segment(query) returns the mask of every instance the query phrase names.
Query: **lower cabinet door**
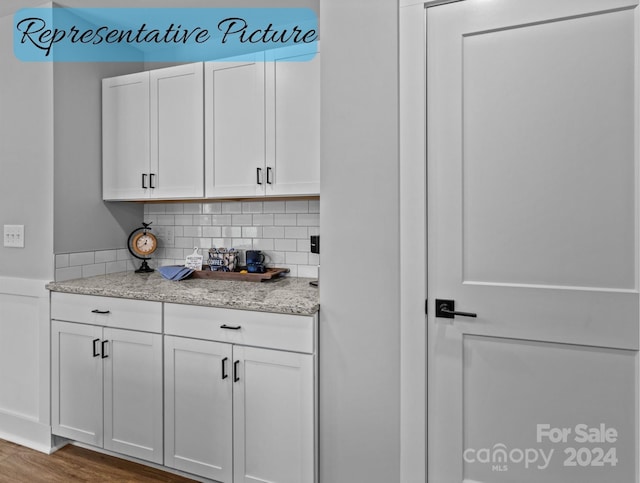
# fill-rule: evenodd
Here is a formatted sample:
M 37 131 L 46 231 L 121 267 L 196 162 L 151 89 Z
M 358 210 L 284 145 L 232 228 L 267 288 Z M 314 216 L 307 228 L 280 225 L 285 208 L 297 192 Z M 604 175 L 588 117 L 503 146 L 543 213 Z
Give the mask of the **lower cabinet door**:
M 102 335 L 102 327 L 53 320 L 51 325 L 52 353 L 51 383 L 52 397 L 52 430 L 53 434 L 96 446 L 102 446 L 103 438 L 102 405 L 103 401 L 102 384 L 103 366 L 100 351 L 100 343 Z
M 233 378 L 232 345 L 223 343 L 178 337 L 165 336 L 165 465 L 224 483 L 232 483 L 232 385 Z
M 240 346 L 234 346 L 234 401 L 233 405 L 234 433 L 234 483 L 313 483 L 315 475 L 314 456 L 315 452 L 314 425 L 314 356 L 312 355 Z
M 113 451 L 160 464 L 163 460 L 162 365 L 162 338 L 160 334 L 105 328 L 103 334 L 104 390 L 104 448 Z

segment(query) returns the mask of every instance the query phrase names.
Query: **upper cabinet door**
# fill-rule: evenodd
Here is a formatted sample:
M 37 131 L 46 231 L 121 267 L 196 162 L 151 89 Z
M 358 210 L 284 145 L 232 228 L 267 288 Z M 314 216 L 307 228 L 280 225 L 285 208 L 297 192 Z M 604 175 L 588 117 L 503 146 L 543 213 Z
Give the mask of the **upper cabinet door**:
M 128 199 L 142 199 L 148 197 L 149 190 L 143 187 L 148 186 L 150 121 L 149 116 L 149 71 L 106 79 L 102 80 L 103 165 L 103 200 Z
M 263 53 L 244 57 L 236 62 L 205 62 L 205 144 L 206 196 L 211 197 L 263 195 L 266 182 L 265 155 L 265 94 Z
M 150 117 L 151 121 L 149 185 L 151 198 L 167 199 L 172 198 L 200 198 L 204 196 L 203 96 L 203 63 L 195 63 L 150 71 Z
M 267 52 L 266 71 L 266 125 L 267 167 L 268 175 L 266 190 L 266 195 L 319 195 L 320 191 L 320 54 L 314 44 L 314 49 L 309 51 L 309 46 L 297 46 L 277 49 L 273 55 Z M 310 54 L 316 54 L 312 60 L 303 60 Z

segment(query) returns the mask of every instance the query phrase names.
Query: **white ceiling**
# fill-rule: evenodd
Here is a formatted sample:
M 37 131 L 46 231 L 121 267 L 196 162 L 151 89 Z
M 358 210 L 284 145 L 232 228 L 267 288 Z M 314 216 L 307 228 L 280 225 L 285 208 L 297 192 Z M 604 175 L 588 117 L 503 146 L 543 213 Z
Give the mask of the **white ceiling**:
M 79 8 L 120 8 L 129 7 L 156 8 L 160 7 L 189 8 L 199 7 L 204 8 L 252 8 L 305 7 L 313 9 L 319 15 L 319 0 L 61 0 L 54 2 L 60 6 Z M 12 14 L 22 8 L 37 7 L 47 2 L 40 0 L 1 0 L 0 5 L 0 17 Z

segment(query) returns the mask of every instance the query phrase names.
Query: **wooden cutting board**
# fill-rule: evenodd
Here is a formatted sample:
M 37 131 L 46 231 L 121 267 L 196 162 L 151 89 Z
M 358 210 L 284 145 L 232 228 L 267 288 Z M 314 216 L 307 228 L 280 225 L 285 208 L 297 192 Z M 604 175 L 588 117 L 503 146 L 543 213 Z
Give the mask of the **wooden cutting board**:
M 203 267 L 203 270 L 198 271 L 194 271 L 191 278 L 224 280 L 246 281 L 259 282 L 278 278 L 291 271 L 289 268 L 281 268 L 271 267 L 267 268 L 265 273 L 248 273 L 216 271 L 212 271 L 207 267 Z

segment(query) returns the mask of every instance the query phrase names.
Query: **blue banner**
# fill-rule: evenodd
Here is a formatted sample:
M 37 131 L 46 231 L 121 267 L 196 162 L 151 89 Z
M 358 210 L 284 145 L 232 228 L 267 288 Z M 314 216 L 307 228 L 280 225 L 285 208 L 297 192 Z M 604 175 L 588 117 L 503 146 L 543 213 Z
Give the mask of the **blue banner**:
M 314 52 L 318 36 L 317 16 L 313 10 L 304 8 L 29 8 L 19 10 L 14 16 L 14 54 L 21 61 L 92 62 L 190 62 L 225 59 L 287 46 L 298 46 L 308 52 Z M 311 60 L 312 56 L 294 58 L 298 60 Z

